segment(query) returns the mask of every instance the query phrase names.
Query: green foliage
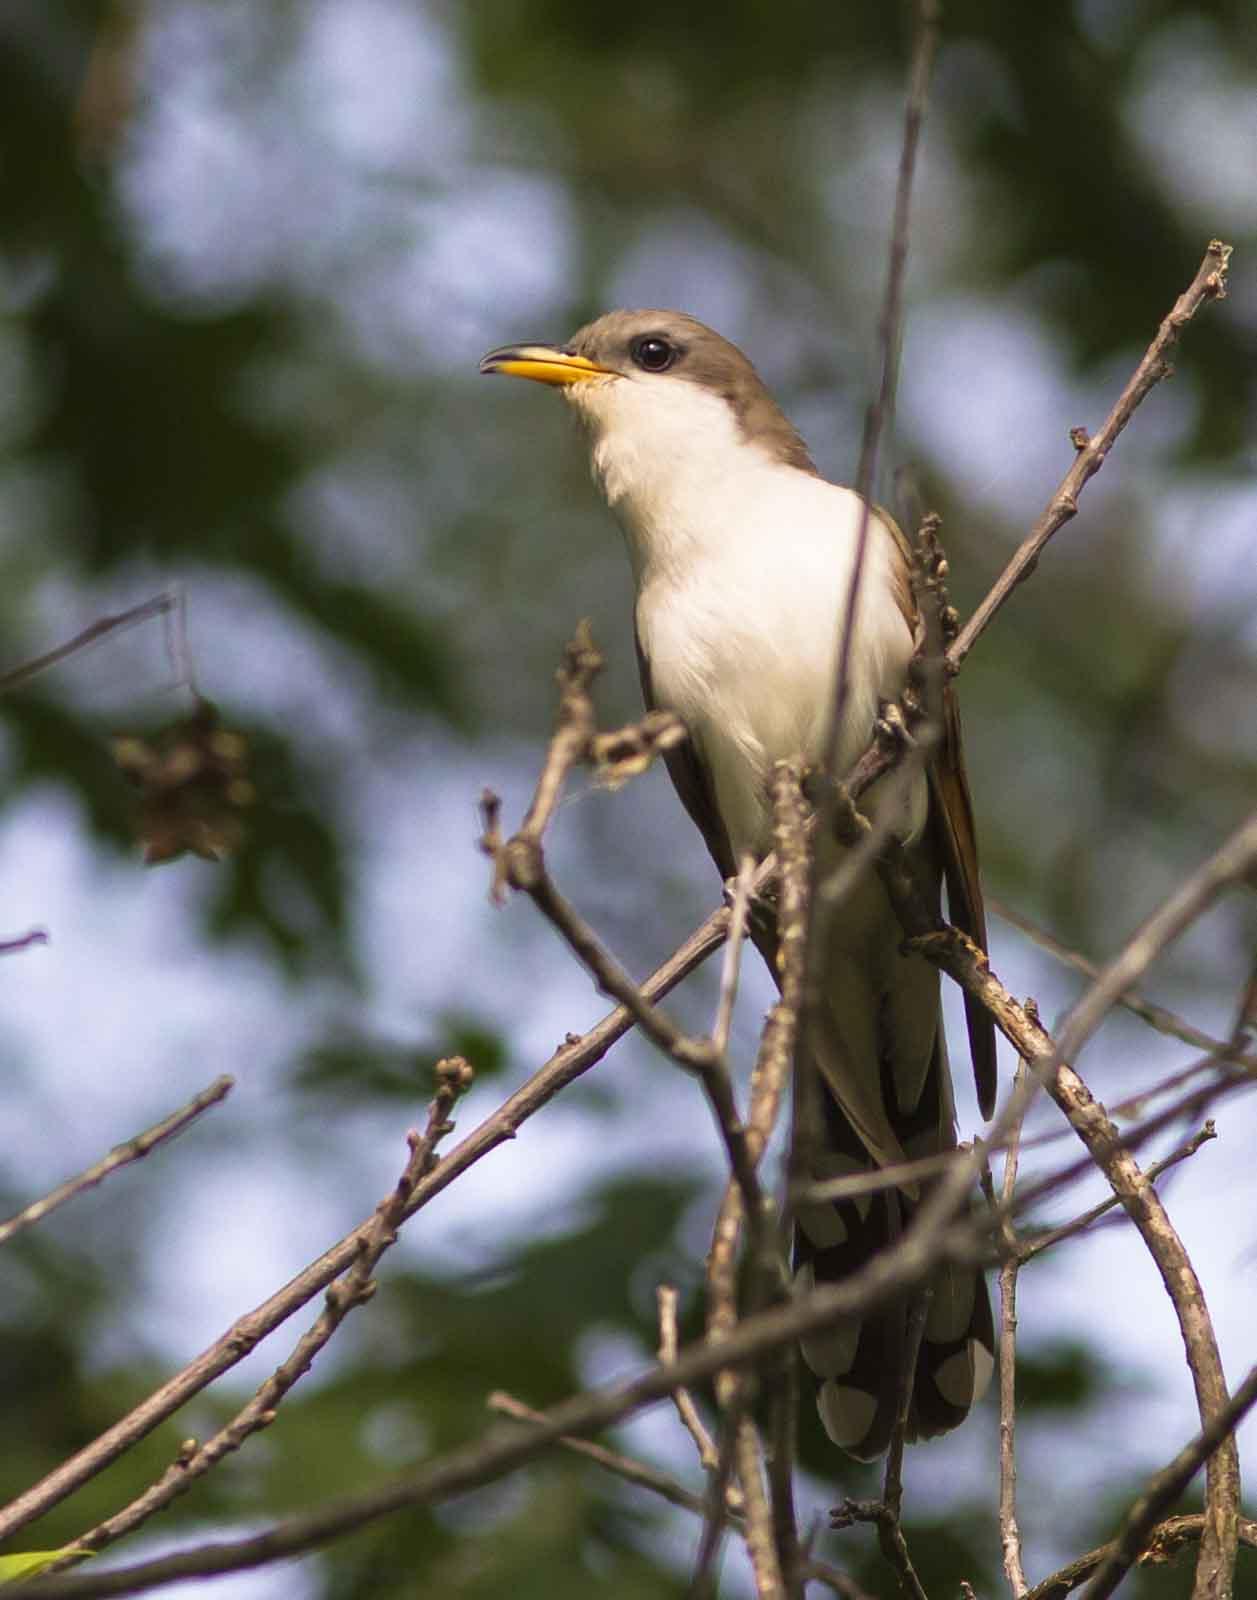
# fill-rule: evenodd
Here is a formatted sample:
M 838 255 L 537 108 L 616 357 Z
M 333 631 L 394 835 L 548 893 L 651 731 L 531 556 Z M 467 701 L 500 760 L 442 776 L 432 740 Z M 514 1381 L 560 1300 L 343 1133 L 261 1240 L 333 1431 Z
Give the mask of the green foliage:
M 118 848 L 135 845 L 134 812 L 131 795 L 110 754 L 103 730 L 94 730 L 65 705 L 33 688 L 4 701 L 4 721 L 10 736 L 10 780 L 15 788 L 52 781 L 69 787 L 85 807 L 95 832 Z
M 339 1037 L 330 1029 L 328 1039 L 306 1054 L 295 1070 L 296 1087 L 357 1105 L 364 1095 L 385 1102 L 392 1100 L 413 1106 L 416 1098 L 430 1094 L 434 1085 L 432 1070 L 439 1059 L 461 1055 L 473 1065 L 477 1084 L 501 1076 L 507 1065 L 506 1043 L 498 1033 L 475 1019 L 455 1014 L 441 1020 L 439 1033 L 428 1042 L 396 1042 L 357 1034 L 347 1027 Z
M 54 1562 L 70 1556 L 80 1557 L 89 1556 L 91 1552 L 71 1546 L 55 1550 L 30 1551 L 0 1556 L 0 1585 L 5 1585 L 30 1578 L 43 1571 Z
M 193 884 L 170 942 L 198 969 L 245 952 L 276 978 L 272 1017 L 334 1018 L 276 1086 L 261 1081 L 269 1043 L 224 1064 L 272 1111 L 266 1150 L 234 1133 L 190 1150 L 169 1191 L 195 1208 L 214 1175 L 245 1188 L 268 1159 L 332 1206 L 366 1166 L 349 1113 L 426 1100 L 435 1059 L 464 1053 L 484 1084 L 522 1066 L 538 1030 L 579 1027 L 525 907 L 465 944 L 468 965 L 436 996 L 422 982 L 483 901 L 483 864 L 454 892 L 445 869 L 475 843 L 474 797 L 483 781 L 525 790 L 551 721 L 553 661 L 575 618 L 590 611 L 611 658 L 606 704 L 629 706 L 635 693 L 623 561 L 554 419 L 475 379 L 479 349 L 535 332 L 555 337 L 643 285 L 711 300 L 841 472 L 850 470 L 873 350 L 907 38 L 903 8 L 803 0 L 715 7 L 529 0 L 376 9 L 357 41 L 371 55 L 394 12 L 440 69 L 415 92 L 373 56 L 371 102 L 419 112 L 404 151 L 339 93 L 313 32 L 355 7 L 142 7 L 110 80 L 111 7 L 28 0 L 0 25 L 0 481 L 2 666 L 61 642 L 92 616 L 181 579 L 188 593 L 198 683 L 247 741 L 255 796 L 238 853 L 168 869 Z M 1252 242 L 1238 237 L 1236 290 L 1191 327 L 1173 384 L 1145 409 L 1085 508 L 968 663 L 961 681 L 986 875 L 992 888 L 1098 955 L 1250 805 L 1255 786 L 1248 532 L 1221 602 L 1188 580 L 1218 549 L 1228 518 L 1205 497 L 1177 545 L 1159 519 L 1167 501 L 1244 482 L 1253 427 Z M 1251 0 L 1035 7 L 951 0 L 927 133 L 905 355 L 919 325 L 979 307 L 994 325 L 1031 328 L 1052 371 L 1110 398 L 1200 258 L 1207 234 L 1245 225 L 1242 207 L 1203 222 L 1137 136 L 1136 94 L 1159 57 L 1180 86 L 1224 60 L 1240 86 L 1257 83 Z M 472 1255 L 492 1270 L 436 1273 L 423 1254 L 435 1207 L 381 1272 L 381 1289 L 266 1431 L 165 1515 L 181 1532 L 310 1508 L 478 1435 L 494 1387 L 541 1406 L 604 1374 L 591 1350 L 653 1350 L 653 1283 L 694 1283 L 702 1247 L 677 1240 L 694 1186 L 646 1149 L 630 1175 L 592 1187 L 533 1239 L 488 1176 Z M 387 1521 L 321 1558 L 322 1593 L 641 1597 L 676 1593 L 682 1535 L 661 1507 L 557 1452 L 517 1478 L 445 1508 Z M 139 1400 L 189 1353 L 149 1350 L 141 1286 L 171 1266 L 164 1217 L 106 1208 L 21 1252 L 0 1329 L 6 1396 L 0 1479 L 15 1494 Z M 0 703 L 1 806 L 60 788 L 101 852 L 137 854 L 133 797 L 109 755 L 109 735 L 149 725 L 155 682 L 104 646 Z M 575 895 L 602 900 L 626 964 L 643 971 L 684 931 L 672 888 L 690 858 L 666 858 L 640 785 L 609 814 L 599 796 L 561 810 L 555 851 Z M 973 604 L 1055 481 L 1025 481 L 906 419 L 896 443 L 943 512 L 957 604 Z M 61 1130 L 124 1116 L 131 1079 L 161 1073 L 163 1092 L 218 1052 L 232 1003 L 219 1001 L 192 1048 L 118 1066 L 77 1014 L 48 1018 L 48 1074 L 12 1090 L 61 1162 Z M 174 1419 L 39 1526 L 35 1543 L 68 1542 L 158 1477 L 188 1429 L 204 1436 L 243 1396 L 228 1384 Z M 908 1535 L 931 1594 L 998 1587 L 989 1480 L 943 1518 L 925 1493 Z M 1024 1327 L 1018 1388 L 1032 1424 L 1090 1423 L 1117 1385 L 1091 1346 L 1037 1341 Z M 947 376 L 938 408 L 991 391 L 982 432 L 1015 459 L 1007 386 L 1034 382 L 976 342 Z M 620 1162 L 624 1129 L 659 1126 L 640 1083 L 597 1073 L 580 1102 L 581 1139 Z M 1173 972 L 1202 1007 L 1216 1002 L 1252 947 L 1251 911 L 1241 911 Z M 872 1493 L 876 1473 L 837 1459 L 803 1396 L 800 1452 L 813 1496 Z M 415 911 L 372 971 L 368 865 Z M 1132 1481 L 1064 1528 L 1061 1560 L 1108 1535 L 1135 1493 Z M 239 1312 L 239 1261 L 203 1226 L 205 1299 Z M 880 1596 L 888 1579 L 863 1532 L 826 1548 Z M 1031 1506 L 1051 1500 L 1070 1464 L 1027 1458 L 1021 1484 Z M 115 1004 L 125 1015 L 159 1003 L 162 988 L 147 954 Z M 299 1142 L 291 1094 L 316 1096 L 320 1143 Z M 1222 125 L 1194 148 L 1201 179 L 1225 168 Z M 152 159 L 197 128 L 197 173 Z M 89 116 L 92 71 L 116 88 L 115 122 Z M 1183 1592 L 1180 1568 L 1131 1580 L 1150 1599 Z M 953 1457 L 932 1445 L 922 1477 L 942 1497 Z M 453 838 L 436 825 L 454 785 L 462 808 Z M 694 1148 L 711 1133 L 695 1095 Z M 282 1224 L 302 1204 L 267 1195 Z M 110 680 L 108 713 L 89 691 Z
M 1114 1386 L 1115 1375 L 1105 1367 L 1092 1349 L 1077 1342 L 1058 1342 L 1040 1344 L 1028 1351 L 1019 1351 L 1017 1367 L 1017 1396 L 1019 1412 L 1032 1417 L 1040 1413 L 1076 1413 L 1092 1405 Z

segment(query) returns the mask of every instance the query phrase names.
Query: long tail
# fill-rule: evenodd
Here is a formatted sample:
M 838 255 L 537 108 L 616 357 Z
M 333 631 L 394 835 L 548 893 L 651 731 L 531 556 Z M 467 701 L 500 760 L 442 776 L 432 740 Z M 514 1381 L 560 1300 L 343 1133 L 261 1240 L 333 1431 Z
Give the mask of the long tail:
M 817 1404 L 824 1426 L 834 1442 L 857 1459 L 870 1460 L 887 1450 L 893 1428 L 905 1356 L 907 1305 L 900 1299 L 865 1317 L 844 1320 L 802 1342 L 803 1357 L 818 1380 Z M 957 1426 L 986 1389 L 994 1363 L 994 1333 L 990 1302 L 981 1270 L 945 1262 L 933 1274 L 928 1314 L 913 1376 L 907 1435 L 910 1440 L 934 1436 Z M 796 1206 L 795 1277 L 803 1287 L 845 1279 L 902 1236 L 929 1185 L 921 1184 L 913 1192 L 894 1188 L 840 1202 L 807 1202 Z M 827 1085 L 827 1075 L 806 1059 L 800 1065 L 794 1156 L 803 1182 L 869 1171 L 884 1163 L 874 1159 Z M 910 1160 L 956 1147 L 950 1079 L 940 1019 L 918 1101 L 908 1110 L 901 1109 L 892 1072 L 883 1064 L 879 1097 L 894 1141 Z

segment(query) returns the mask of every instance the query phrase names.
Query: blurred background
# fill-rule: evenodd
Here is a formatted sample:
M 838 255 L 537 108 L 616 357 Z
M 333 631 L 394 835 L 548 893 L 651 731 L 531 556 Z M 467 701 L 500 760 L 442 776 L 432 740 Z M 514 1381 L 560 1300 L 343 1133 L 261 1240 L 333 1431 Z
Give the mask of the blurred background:
M 517 820 L 549 731 L 557 656 L 582 615 L 610 658 L 600 694 L 606 724 L 637 712 L 627 563 L 554 396 L 475 376 L 484 349 L 523 338 L 558 339 L 611 305 L 680 306 L 744 345 L 833 478 L 851 478 L 872 377 L 910 32 L 906 7 L 869 1 L 593 6 L 582 0 L 115 0 L 6 0 L 0 11 L 0 669 L 46 651 L 95 621 L 177 586 L 187 601 L 186 651 L 159 619 L 114 635 L 0 700 L 2 938 L 43 927 L 51 939 L 0 964 L 0 1056 L 7 1084 L 0 1203 L 6 1215 L 230 1071 L 235 1093 L 185 1137 L 25 1235 L 0 1266 L 6 1498 L 51 1469 L 363 1217 L 398 1175 L 439 1055 L 461 1049 L 477 1068 L 460 1135 L 604 1006 L 527 904 L 490 908 L 475 803 L 490 784 Z M 1248 0 L 1090 0 L 1022 7 L 949 3 L 917 184 L 900 402 L 888 457 L 942 513 L 957 606 L 976 604 L 1070 463 L 1069 427 L 1096 427 L 1214 235 L 1236 245 L 1229 300 L 1204 312 L 1070 524 L 967 662 L 960 689 L 989 892 L 1100 960 L 1252 807 L 1256 773 L 1257 18 Z M 720 1183 L 717 1142 L 697 1090 L 633 1038 L 419 1215 L 384 1268 L 382 1288 L 261 1436 L 125 1548 L 128 1559 L 359 1489 L 481 1431 L 494 1387 L 540 1405 L 640 1365 L 653 1349 L 654 1284 L 677 1282 L 692 1327 Z M 1106 1536 L 1140 1480 L 1195 1431 L 1195 1411 L 1169 1302 L 1135 1237 L 1118 1227 L 1044 1255 L 1022 1278 L 1022 1516 L 1031 1581 Z M 305 1596 L 674 1594 L 694 1553 L 692 1521 L 559 1455 L 463 1501 L 385 1523 L 298 1567 L 219 1582 L 216 1595 Z M 560 881 L 635 974 L 650 971 L 718 900 L 714 871 L 659 771 L 613 796 L 578 788 L 558 816 L 550 856 Z M 149 736 L 191 712 L 188 675 L 248 743 L 256 798 L 230 858 L 145 866 L 114 735 Z M 1201 1270 L 1232 1378 L 1254 1359 L 1252 1111 L 1239 1100 L 1169 1188 L 1171 1210 Z M 989 1407 L 958 1433 L 909 1453 L 910 1538 L 928 1588 L 997 1583 L 995 1420 Z M 290 1348 L 286 1332 L 17 1543 L 47 1547 L 69 1540 L 157 1477 L 187 1434 L 205 1435 Z M 1252 896 L 1231 895 L 1153 971 L 1147 989 L 1214 1034 L 1228 1033 L 1257 932 Z M 1100 1098 L 1119 1101 L 1193 1059 L 1190 1049 L 1116 1016 L 1079 1063 Z M 996 917 L 994 965 L 1053 1019 L 1081 983 Z M 805 1520 L 873 1480 L 823 1444 L 804 1405 Z M 663 1408 L 620 1430 L 616 1442 L 696 1481 L 689 1443 Z M 890 1594 L 869 1538 L 822 1534 L 818 1551 Z M 748 971 L 734 1044 L 746 1067 L 770 986 Z M 715 975 L 700 973 L 673 1002 L 688 1023 L 710 1020 Z M 1094 1183 L 1042 1207 L 1038 1220 L 1066 1218 L 1101 1194 Z M 1132 1581 L 1140 1596 L 1182 1593 L 1176 1572 Z M 1073 1153 L 1064 1142 L 1037 1150 L 1031 1173 Z M 962 1136 L 978 1125 L 962 1080 Z M 726 1591 L 748 1592 L 734 1551 Z

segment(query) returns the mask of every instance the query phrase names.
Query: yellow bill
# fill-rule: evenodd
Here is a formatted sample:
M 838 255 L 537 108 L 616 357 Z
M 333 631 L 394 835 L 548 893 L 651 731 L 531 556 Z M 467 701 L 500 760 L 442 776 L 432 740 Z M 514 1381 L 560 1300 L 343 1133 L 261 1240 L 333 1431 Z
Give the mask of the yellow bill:
M 567 386 L 594 378 L 614 375 L 609 370 L 582 356 L 544 345 L 518 345 L 503 347 L 490 352 L 482 359 L 479 370 L 482 375 L 499 373 L 529 379 L 553 386 Z

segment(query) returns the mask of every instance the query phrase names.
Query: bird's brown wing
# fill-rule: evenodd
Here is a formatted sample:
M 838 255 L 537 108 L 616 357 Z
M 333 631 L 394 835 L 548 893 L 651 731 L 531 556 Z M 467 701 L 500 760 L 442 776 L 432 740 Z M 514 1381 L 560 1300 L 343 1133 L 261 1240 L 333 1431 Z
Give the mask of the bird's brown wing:
M 986 918 L 979 874 L 975 826 L 963 754 L 958 706 L 954 690 L 948 684 L 943 694 L 943 737 L 930 769 L 931 813 L 946 881 L 950 920 L 984 952 L 987 948 Z M 966 1020 L 979 1105 L 982 1115 L 988 1119 L 994 1111 L 997 1085 L 995 1031 L 991 1015 L 977 999 L 965 991 Z
M 947 889 L 950 920 L 984 952 L 987 948 L 986 921 L 979 872 L 975 825 L 963 754 L 958 704 L 952 684 L 943 684 L 942 737 L 929 771 L 931 801 L 930 825 Z M 997 1085 L 994 1023 L 987 1009 L 966 991 L 965 996 L 966 1021 L 979 1105 L 984 1118 L 993 1114 Z M 893 570 L 896 601 L 910 629 L 917 633 L 919 617 L 911 580 L 912 552 L 908 539 L 891 516 L 879 506 L 877 512 L 893 536 L 900 558 Z
M 691 737 L 664 752 L 664 758 L 671 779 L 688 814 L 700 831 L 723 878 L 728 879 L 734 876 L 737 869 L 728 835 L 718 811 L 709 773 Z M 635 644 L 643 697 L 647 710 L 658 709 L 651 680 L 650 664 L 635 628 Z

